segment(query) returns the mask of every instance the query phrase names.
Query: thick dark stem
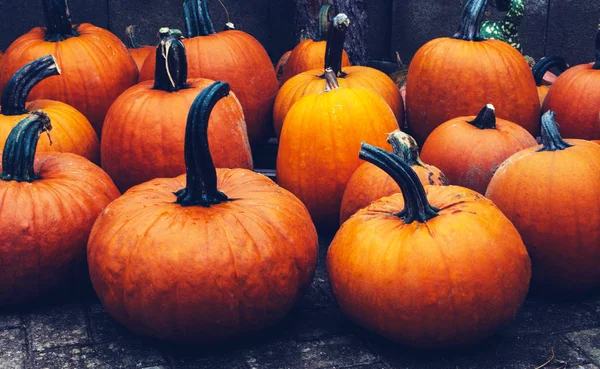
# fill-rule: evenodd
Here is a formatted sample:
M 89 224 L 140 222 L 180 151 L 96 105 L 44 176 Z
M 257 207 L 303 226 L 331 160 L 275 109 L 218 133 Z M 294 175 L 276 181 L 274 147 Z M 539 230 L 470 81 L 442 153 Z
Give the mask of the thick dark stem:
M 554 151 L 563 150 L 569 147 L 574 146 L 564 141 L 560 134 L 557 123 L 555 119 L 555 114 L 552 110 L 548 110 L 542 117 L 541 122 L 541 133 L 542 143 L 543 147 L 537 151 L 539 152 L 544 151 Z
M 34 162 L 37 145 L 41 133 L 50 131 L 52 128 L 49 117 L 41 109 L 33 112 L 18 123 L 11 131 L 7 139 L 3 150 L 2 163 L 2 171 L 0 174 L 0 179 L 5 181 L 32 182 L 40 177 L 34 170 Z
M 129 47 L 129 48 L 133 49 L 137 49 L 141 48 L 141 46 L 137 40 L 135 28 L 136 30 L 137 26 L 133 25 L 129 25 L 126 29 L 126 33 L 128 41 Z
M 324 90 L 325 92 L 329 91 L 334 90 L 340 87 L 335 73 L 331 68 L 327 68 L 324 73 L 323 77 L 326 81 L 325 89 Z
M 184 0 L 183 4 L 185 21 L 187 32 L 187 37 L 190 38 L 200 36 L 207 36 L 212 34 L 216 34 L 212 21 L 209 14 L 208 6 L 206 0 Z
M 395 215 L 399 217 L 407 224 L 417 221 L 423 223 L 437 216 L 439 210 L 429 204 L 424 188 L 414 170 L 398 156 L 379 148 L 363 142 L 359 153 L 359 157 L 375 165 L 389 174 L 400 187 L 404 199 L 405 207 L 402 211 Z
M 348 17 L 344 14 L 337 14 L 330 23 L 327 39 L 324 68 L 325 69 L 331 68 L 337 76 L 342 73 L 342 61 L 343 49 L 346 32 L 350 23 Z
M 405 162 L 411 166 L 417 165 L 424 166 L 424 163 L 420 159 L 419 152 L 419 148 L 417 143 L 415 139 L 411 136 L 399 130 L 396 130 L 388 135 L 387 141 L 392 147 L 394 154 L 401 158 Z
M 229 84 L 222 82 L 215 82 L 200 93 L 193 103 L 188 116 L 186 129 L 184 151 L 186 167 L 186 187 L 175 193 L 177 197 L 177 203 L 183 206 L 201 206 L 208 207 L 228 200 L 227 195 L 217 190 L 217 178 L 216 171 L 209 148 L 208 135 L 208 126 L 210 114 L 217 102 L 228 95 L 230 90 Z
M 181 40 L 182 36 L 180 30 L 172 30 L 168 28 L 160 28 L 159 33 L 160 41 L 156 53 L 156 60 L 154 89 L 172 92 L 187 88 L 187 75 L 188 69 L 186 51 L 182 41 Z
M 352 65 L 367 65 L 370 60 L 366 45 L 366 36 L 368 27 L 366 6 L 365 5 L 367 1 L 373 2 L 375 0 L 335 0 L 335 13 L 345 13 L 352 21 L 352 26 L 349 30 L 346 36 L 346 40 L 347 40 L 345 49 L 351 61 Z
M 484 16 L 487 0 L 467 0 L 467 1 L 463 9 L 461 20 L 458 31 L 453 37 L 459 39 L 470 41 L 479 41 L 483 40 L 480 34 L 480 29 Z
M 599 24 L 599 28 L 596 34 L 595 43 L 595 64 L 593 65 L 593 69 L 598 70 L 600 70 L 600 26 Z
M 317 31 L 317 36 L 316 41 L 326 41 L 328 33 L 330 21 L 329 20 L 329 14 L 333 7 L 331 4 L 325 3 L 321 8 L 319 15 L 319 19 Z
M 488 104 L 482 109 L 474 120 L 467 122 L 480 129 L 496 129 L 496 122 L 495 109 L 492 104 Z
M 49 42 L 58 42 L 79 35 L 78 31 L 73 26 L 71 22 L 71 18 L 67 2 L 67 0 L 42 0 L 44 13 L 46 21 L 45 40 Z
M 21 115 L 29 112 L 26 109 L 26 104 L 27 98 L 31 90 L 40 82 L 46 78 L 60 74 L 60 70 L 53 55 L 47 55 L 27 64 L 19 69 L 9 80 L 6 85 L 2 94 L 1 107 L 0 114 L 7 116 Z
M 544 76 L 549 70 L 553 68 L 557 68 L 561 73 L 567 70 L 569 67 L 565 59 L 559 56 L 549 56 L 543 58 L 536 63 L 532 69 L 533 76 L 537 86 L 541 86 Z

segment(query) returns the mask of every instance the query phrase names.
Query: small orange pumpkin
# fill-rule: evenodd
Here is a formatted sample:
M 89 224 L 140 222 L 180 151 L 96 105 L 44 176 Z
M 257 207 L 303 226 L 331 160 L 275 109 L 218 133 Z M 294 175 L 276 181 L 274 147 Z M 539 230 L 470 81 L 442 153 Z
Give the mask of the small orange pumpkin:
M 154 46 L 143 46 L 138 43 L 135 30 L 137 26 L 131 25 L 126 28 L 126 32 L 128 43 L 128 49 L 134 60 L 139 71 L 142 67 L 145 60 L 148 56 L 155 48 Z
M 354 172 L 347 185 L 341 202 L 340 219 L 340 224 L 344 223 L 349 217 L 378 199 L 400 192 L 400 188 L 394 180 L 386 173 L 377 166 L 367 162 L 363 164 Z M 408 163 L 417 174 L 420 180 L 423 185 L 448 185 L 449 181 L 439 169 L 433 166 L 423 163 L 419 156 L 419 149 L 415 139 L 403 132 L 397 130 L 389 134 L 387 141 L 392 147 L 393 153 L 401 158 L 404 162 Z
M 493 203 L 474 191 L 456 186 L 423 186 L 415 172 L 397 156 L 364 143 L 359 157 L 378 166 L 394 178 L 403 192 L 382 199 L 361 210 L 347 220 L 340 228 L 328 249 L 327 266 L 333 293 L 343 313 L 360 325 L 397 342 L 421 348 L 446 348 L 479 342 L 510 322 L 523 304 L 528 291 L 531 272 L 529 255 L 517 230 Z
M 427 162 L 439 168 L 447 177 L 451 184 L 465 187 L 484 194 L 490 180 L 499 166 L 513 154 L 529 147 L 537 145 L 535 138 L 524 128 L 512 122 L 496 117 L 493 105 L 489 104 L 478 113 L 477 117 L 473 116 L 455 118 L 439 126 L 429 135 L 422 148 L 421 157 Z
M 540 107 L 542 107 L 545 99 L 550 89 L 551 85 L 544 82 L 544 76 L 548 73 L 551 68 L 555 68 L 559 69 L 561 73 L 567 70 L 569 67 L 564 58 L 557 56 L 550 56 L 541 59 L 536 63 L 532 69 L 533 76 L 538 90 L 538 94 L 540 102 Z
M 493 201 L 514 224 L 522 236 L 532 258 L 533 274 L 532 283 L 542 291 L 553 295 L 589 292 L 600 287 L 600 197 L 600 146 L 588 141 L 573 139 L 563 140 L 559 133 L 553 112 L 549 111 L 542 118 L 542 144 L 516 153 L 503 163 L 490 182 L 486 196 Z
M 252 333 L 271 325 L 282 319 L 309 286 L 315 269 L 318 252 L 318 239 L 315 228 L 305 207 L 298 199 L 266 177 L 246 169 L 215 169 L 207 135 L 210 114 L 216 103 L 230 91 L 227 83 L 215 82 L 201 92 L 191 107 L 185 133 L 185 158 L 187 174 L 174 178 L 156 179 L 133 188 L 108 206 L 95 223 L 88 244 L 88 263 L 93 286 L 107 312 L 116 320 L 134 332 L 162 339 L 181 342 L 212 343 Z

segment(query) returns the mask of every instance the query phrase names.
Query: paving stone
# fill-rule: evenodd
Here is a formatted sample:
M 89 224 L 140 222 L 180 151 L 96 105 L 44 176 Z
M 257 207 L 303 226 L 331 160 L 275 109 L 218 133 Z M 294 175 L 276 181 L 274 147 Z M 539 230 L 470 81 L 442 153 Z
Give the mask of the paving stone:
M 228 350 L 224 348 L 215 348 L 205 349 L 194 347 L 174 347 L 168 354 L 173 369 L 212 369 L 217 368 L 242 369 L 246 368 L 241 355 L 234 350 Z
M 288 319 L 288 327 L 285 328 L 290 330 L 295 340 L 300 341 L 309 341 L 350 334 L 355 330 L 355 325 L 344 317 L 339 309 L 325 309 L 316 311 L 304 312 L 300 311 L 291 313 Z
M 98 313 L 96 314 L 90 314 L 90 321 L 92 338 L 95 343 L 100 343 L 111 342 L 136 337 L 121 325 L 115 321 L 106 313 Z
M 145 341 L 139 339 L 137 340 L 125 340 L 99 345 L 95 347 L 99 357 L 102 361 L 111 363 L 111 368 L 117 369 L 134 368 L 139 368 L 147 366 L 154 366 L 165 363 L 165 360 L 154 344 L 150 344 Z
M 582 349 L 588 357 L 590 357 L 595 364 L 600 365 L 600 329 L 593 329 L 570 333 L 566 335 L 567 339 L 570 341 L 576 346 Z
M 78 369 L 83 368 L 106 369 L 111 369 L 110 363 L 102 362 L 97 353 L 93 347 L 67 347 L 50 350 L 33 352 L 33 368 L 56 369 Z
M 379 361 L 378 357 L 370 353 L 362 343 L 355 336 L 343 336 L 320 341 L 302 342 L 297 343 L 291 342 L 262 347 L 263 348 L 244 353 L 246 362 L 251 368 L 270 369 L 314 369 L 335 367 L 342 368 L 376 363 Z
M 26 350 L 25 332 L 21 329 L 12 329 L 8 330 L 0 331 L 0 368 L 15 369 L 25 368 Z
M 13 328 L 21 327 L 22 323 L 22 321 L 20 317 L 20 314 L 15 312 L 9 311 L 0 311 L 0 330 L 6 329 Z
M 41 351 L 61 346 L 89 343 L 88 329 L 86 324 L 82 306 L 78 304 L 69 304 L 67 305 L 46 307 L 36 311 L 27 317 L 28 322 L 29 336 L 33 350 L 37 351 Z
M 348 367 L 346 368 L 351 369 L 390 369 L 391 367 L 386 364 L 382 362 L 380 363 L 379 363 L 363 365 Z

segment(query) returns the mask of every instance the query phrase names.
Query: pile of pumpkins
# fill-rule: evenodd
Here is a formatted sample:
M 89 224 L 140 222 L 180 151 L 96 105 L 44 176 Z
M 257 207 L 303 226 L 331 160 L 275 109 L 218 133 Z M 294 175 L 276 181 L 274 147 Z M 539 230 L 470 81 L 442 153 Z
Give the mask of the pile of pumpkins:
M 600 145 L 589 140 L 600 140 L 600 30 L 596 37 L 596 62 L 569 68 L 559 56 L 542 59 L 532 70 L 518 50 L 500 40 L 483 40 L 478 33 L 487 0 L 467 0 L 457 34 L 428 42 L 417 52 L 408 70 L 405 102 L 394 81 L 378 69 L 351 65 L 343 47 L 351 19 L 340 13 L 330 20 L 331 6 L 323 6 L 317 40 L 306 39 L 284 56 L 275 69 L 262 45 L 249 34 L 231 28 L 216 33 L 204 0 L 183 0 L 187 32 L 161 27 L 158 46 L 139 47 L 133 27 L 129 28 L 130 50 L 111 32 L 88 24 L 72 25 L 66 0 L 42 0 L 47 24 L 16 39 L 0 60 L 0 146 L 2 150 L 0 229 L 0 305 L 18 305 L 63 291 L 87 273 L 105 309 L 116 320 L 138 334 L 179 342 L 212 343 L 254 333 L 283 319 L 310 285 L 318 257 L 317 229 L 337 231 L 326 256 L 332 290 L 341 309 L 353 321 L 399 343 L 426 348 L 445 348 L 479 342 L 512 321 L 525 300 L 530 286 L 550 296 L 572 296 L 592 292 L 600 286 Z M 278 138 L 277 183 L 253 170 L 251 148 L 267 139 L 272 128 Z M 542 77 L 553 67 L 565 70 L 550 88 L 542 85 Z M 411 136 L 400 130 L 406 123 Z

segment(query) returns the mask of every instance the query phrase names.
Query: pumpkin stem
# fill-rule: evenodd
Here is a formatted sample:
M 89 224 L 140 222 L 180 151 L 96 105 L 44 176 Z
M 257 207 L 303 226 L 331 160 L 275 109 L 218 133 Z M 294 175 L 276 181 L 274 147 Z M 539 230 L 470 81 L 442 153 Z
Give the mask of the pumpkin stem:
M 331 68 L 327 68 L 325 71 L 324 76 L 326 83 L 324 91 L 325 92 L 331 91 L 340 88 L 337 78 L 336 74 Z
M 154 89 L 161 90 L 168 92 L 172 92 L 187 88 L 187 75 L 188 69 L 186 51 L 183 43 L 181 40 L 182 36 L 181 31 L 171 29 L 164 27 L 159 30 L 159 35 L 160 41 L 157 47 L 156 58 Z
M 73 37 L 78 36 L 77 27 L 73 27 L 69 10 L 67 0 L 42 0 L 44 15 L 46 20 L 45 41 L 52 42 L 58 42 Z
M 345 14 L 341 13 L 336 16 L 333 19 L 330 23 L 327 35 L 327 39 L 325 56 L 324 69 L 331 68 L 335 73 L 337 75 L 343 76 L 342 67 L 343 45 L 344 47 L 345 35 L 350 23 L 349 19 Z
M 19 69 L 9 80 L 6 85 L 2 94 L 0 114 L 8 116 L 27 114 L 26 105 L 27 98 L 31 90 L 40 82 L 46 78 L 61 74 L 55 58 L 51 55 L 47 55 L 27 64 Z
M 363 142 L 358 157 L 375 165 L 389 174 L 400 187 L 404 199 L 405 207 L 403 210 L 395 215 L 401 218 L 407 224 L 417 221 L 423 223 L 437 216 L 439 210 L 429 204 L 425 190 L 417 175 L 408 163 L 404 162 L 401 158 L 389 152 L 377 147 Z
M 11 131 L 7 139 L 3 150 L 2 163 L 2 171 L 0 174 L 0 179 L 6 181 L 31 182 L 42 177 L 34 172 L 34 162 L 38 140 L 42 132 L 49 132 L 52 128 L 49 117 L 42 110 L 36 110 L 19 122 Z
M 542 148 L 539 149 L 538 152 L 547 151 L 556 151 L 563 150 L 574 145 L 567 142 L 561 137 L 555 117 L 555 111 L 549 110 L 542 116 L 541 121 L 541 130 Z
M 133 49 L 137 49 L 141 48 L 141 46 L 137 40 L 136 34 L 136 30 L 137 26 L 133 25 L 128 25 L 130 26 L 127 26 L 125 31 L 126 33 L 129 46 L 129 48 Z
M 207 2 L 206 0 L 184 0 L 183 4 L 185 20 L 187 32 L 187 37 L 190 38 L 200 36 L 207 36 L 216 33 L 214 26 L 210 17 Z
M 321 8 L 319 14 L 319 19 L 317 31 L 317 41 L 325 41 L 327 40 L 330 21 L 329 20 L 329 14 L 333 7 L 330 3 L 325 3 Z
M 488 104 L 483 107 L 477 116 L 473 121 L 469 121 L 468 123 L 480 129 L 496 129 L 496 123 L 495 108 L 492 104 Z
M 470 41 L 482 41 L 483 39 L 480 34 L 480 27 L 483 20 L 487 2 L 487 0 L 467 0 L 462 13 L 461 20 L 458 31 L 453 37 L 459 39 Z
M 210 114 L 217 102 L 229 94 L 230 88 L 228 83 L 218 81 L 213 83 L 199 94 L 194 101 L 189 113 L 186 128 L 184 151 L 186 168 L 186 187 L 175 193 L 177 197 L 177 203 L 183 206 L 200 206 L 209 207 L 214 204 L 229 201 L 228 197 L 217 189 L 217 178 L 215 166 L 209 149 L 208 134 L 208 126 Z
M 424 166 L 424 164 L 421 160 L 419 154 L 419 148 L 417 143 L 415 139 L 411 136 L 399 130 L 396 130 L 388 134 L 387 142 L 392 146 L 393 151 L 396 156 L 400 157 L 403 161 L 407 163 L 411 166 L 417 165 Z
M 555 68 L 559 69 L 561 73 L 568 69 L 569 67 L 564 58 L 560 56 L 549 56 L 541 59 L 533 66 L 532 71 L 535 81 L 537 86 L 541 86 L 544 76 L 551 68 Z
M 597 34 L 596 32 L 595 45 L 595 63 L 592 68 L 596 70 L 600 70 L 600 25 L 599 23 Z

